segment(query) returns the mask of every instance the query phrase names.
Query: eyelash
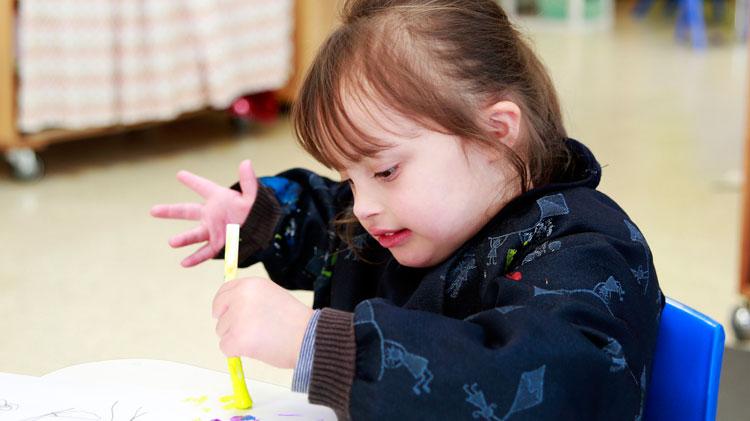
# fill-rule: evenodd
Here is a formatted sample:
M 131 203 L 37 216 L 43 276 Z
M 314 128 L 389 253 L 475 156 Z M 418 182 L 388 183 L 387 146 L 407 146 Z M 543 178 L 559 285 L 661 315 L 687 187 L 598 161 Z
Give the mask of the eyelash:
M 373 174 L 375 178 L 381 178 L 385 180 L 383 181 L 392 181 L 395 177 L 395 175 L 398 169 L 398 165 L 391 167 L 384 171 Z
M 373 178 L 382 178 L 385 182 L 389 182 L 395 180 L 395 175 L 400 166 L 396 165 L 391 167 L 384 171 L 380 172 L 374 173 Z M 351 188 L 354 188 L 353 180 L 351 178 L 341 181 L 348 183 Z

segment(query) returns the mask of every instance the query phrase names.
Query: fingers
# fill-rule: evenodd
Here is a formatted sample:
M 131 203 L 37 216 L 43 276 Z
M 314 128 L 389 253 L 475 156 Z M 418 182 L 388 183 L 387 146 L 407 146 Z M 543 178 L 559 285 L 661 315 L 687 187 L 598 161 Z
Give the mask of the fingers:
M 193 229 L 183 233 L 177 235 L 173 237 L 169 240 L 169 245 L 174 248 L 182 247 L 188 245 L 194 244 L 200 242 L 208 241 L 210 236 L 209 231 L 206 227 L 200 226 Z
M 160 218 L 180 219 L 191 220 L 199 220 L 201 217 L 201 211 L 202 205 L 195 203 L 181 203 L 179 204 L 159 204 L 152 207 L 150 213 L 152 216 Z
M 239 347 L 233 331 L 232 323 L 233 321 L 233 315 L 229 314 L 231 310 L 230 310 L 218 318 L 215 330 L 218 337 L 220 338 L 220 342 L 219 346 L 222 352 L 227 356 L 239 356 Z
M 239 181 L 243 196 L 255 197 L 257 193 L 258 184 L 256 175 L 255 174 L 250 160 L 244 160 L 240 163 L 239 170 Z
M 234 280 L 224 283 L 217 292 L 214 298 L 212 305 L 212 317 L 217 318 L 221 317 L 225 313 L 229 306 L 231 295 L 227 293 L 231 291 L 238 286 L 238 280 Z
M 217 251 L 212 248 L 210 244 L 206 244 L 195 252 L 184 259 L 181 263 L 182 267 L 191 267 L 203 262 L 204 261 L 210 259 L 215 255 Z
M 252 349 L 251 342 L 247 333 L 237 325 L 233 326 L 231 322 L 232 317 L 227 315 L 222 318 L 217 325 L 217 333 L 221 331 L 219 345 L 220 349 L 227 357 L 236 356 L 242 356 L 251 357 Z
M 236 337 L 229 332 L 226 333 L 223 337 L 222 335 L 219 345 L 221 351 L 226 357 L 239 356 L 241 355 L 240 351 L 241 347 Z
M 231 293 L 239 284 L 238 280 L 234 280 L 223 284 L 214 298 L 212 306 L 212 316 L 217 319 L 215 331 L 220 340 L 220 348 L 225 355 L 230 356 L 234 356 L 239 355 L 239 347 L 236 340 L 231 332 L 233 323 L 236 318 L 230 307 L 233 297 Z
M 229 331 L 231 326 L 231 322 L 232 318 L 228 315 L 226 311 L 221 315 L 224 317 L 218 317 L 216 326 L 215 331 L 218 337 L 222 338 L 227 335 Z
M 177 173 L 178 180 L 186 186 L 197 193 L 204 198 L 211 196 L 216 190 L 223 188 L 209 180 L 194 174 L 188 171 L 182 170 Z

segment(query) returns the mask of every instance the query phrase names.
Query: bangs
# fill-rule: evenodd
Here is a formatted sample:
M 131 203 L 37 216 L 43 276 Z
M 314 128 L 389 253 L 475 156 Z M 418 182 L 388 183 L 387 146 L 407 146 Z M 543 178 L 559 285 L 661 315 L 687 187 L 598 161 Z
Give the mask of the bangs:
M 379 101 L 364 93 L 366 88 L 358 82 L 353 82 L 344 76 L 327 91 L 320 92 L 316 97 L 316 103 L 309 117 L 310 124 L 306 133 L 300 133 L 300 140 L 304 148 L 328 168 L 343 169 L 346 162 L 358 162 L 367 157 L 388 149 L 391 145 L 387 140 L 374 134 L 372 130 L 366 131 L 361 125 L 364 120 L 374 125 L 377 131 L 381 130 L 392 133 L 382 122 L 378 122 L 371 111 L 372 107 L 381 108 Z M 363 118 L 357 119 L 354 113 Z
M 323 45 L 307 74 L 292 112 L 294 127 L 297 138 L 303 148 L 326 167 L 339 170 L 344 168 L 346 162 L 357 162 L 391 147 L 387 139 L 367 130 L 357 122 L 364 120 L 355 118 L 355 114 L 374 126 L 376 132 L 404 137 L 405 133 L 398 131 L 398 125 L 383 119 L 382 115 L 396 115 L 432 131 L 463 136 L 467 134 L 476 135 L 473 122 L 469 112 L 473 107 L 462 98 L 442 96 L 440 72 L 434 68 L 421 68 L 417 63 L 422 62 L 410 39 L 397 39 L 375 24 L 363 29 L 359 24 L 339 27 Z

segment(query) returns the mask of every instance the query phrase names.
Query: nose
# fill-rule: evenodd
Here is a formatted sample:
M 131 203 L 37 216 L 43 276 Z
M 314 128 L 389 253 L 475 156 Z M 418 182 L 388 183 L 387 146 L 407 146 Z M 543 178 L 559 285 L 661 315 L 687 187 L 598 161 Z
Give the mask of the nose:
M 382 207 L 379 202 L 372 194 L 367 194 L 361 191 L 362 190 L 354 192 L 354 198 L 353 213 L 358 220 L 363 221 L 381 213 L 382 211 Z

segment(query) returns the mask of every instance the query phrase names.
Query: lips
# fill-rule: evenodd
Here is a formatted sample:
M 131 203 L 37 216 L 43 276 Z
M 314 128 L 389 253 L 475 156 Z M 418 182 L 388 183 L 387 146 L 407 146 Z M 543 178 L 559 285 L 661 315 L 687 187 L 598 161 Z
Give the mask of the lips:
M 394 231 L 390 230 L 373 230 L 371 234 L 375 237 L 382 247 L 387 248 L 391 248 L 396 247 L 404 243 L 411 235 L 411 231 L 407 229 L 403 229 Z

